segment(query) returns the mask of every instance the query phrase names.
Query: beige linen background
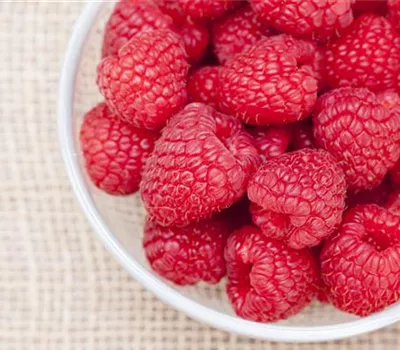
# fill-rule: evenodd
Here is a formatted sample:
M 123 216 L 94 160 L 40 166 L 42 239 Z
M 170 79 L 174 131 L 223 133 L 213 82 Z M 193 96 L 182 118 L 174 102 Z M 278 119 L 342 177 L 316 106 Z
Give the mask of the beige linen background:
M 56 99 L 60 69 L 68 38 L 74 23 L 84 6 L 82 2 L 0 2 L 0 262 L 0 350 L 27 349 L 52 349 L 96 350 L 115 349 L 154 350 L 219 350 L 274 349 L 279 350 L 320 349 L 322 345 L 289 345 L 256 341 L 219 331 L 189 319 L 184 315 L 163 304 L 131 278 L 113 259 L 97 240 L 76 202 L 67 180 L 60 154 L 56 131 Z M 400 348 L 400 324 L 372 334 L 339 342 L 324 344 L 325 349 L 395 350 Z

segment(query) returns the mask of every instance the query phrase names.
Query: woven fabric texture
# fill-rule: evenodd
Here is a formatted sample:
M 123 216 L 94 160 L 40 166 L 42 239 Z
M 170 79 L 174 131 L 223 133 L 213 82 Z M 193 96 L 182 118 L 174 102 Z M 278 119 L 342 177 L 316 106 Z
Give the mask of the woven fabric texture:
M 80 2 L 0 2 L 0 166 L 0 350 L 42 349 L 106 350 L 115 349 L 154 350 L 223 350 L 270 349 L 278 350 L 321 349 L 321 344 L 296 345 L 261 342 L 219 331 L 194 321 L 162 303 L 133 280 L 114 260 L 98 241 L 77 204 L 68 182 L 60 154 L 56 131 L 56 100 L 61 64 L 72 27 L 84 5 Z M 335 349 L 392 350 L 400 348 L 400 324 L 375 333 L 343 341 L 324 344 L 326 350 Z

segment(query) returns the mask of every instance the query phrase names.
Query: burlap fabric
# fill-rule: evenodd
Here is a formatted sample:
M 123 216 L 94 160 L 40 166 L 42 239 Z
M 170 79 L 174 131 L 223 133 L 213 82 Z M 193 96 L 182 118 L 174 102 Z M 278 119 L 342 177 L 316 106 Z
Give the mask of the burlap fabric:
M 333 343 L 309 345 L 296 345 L 261 342 L 219 331 L 194 321 L 159 301 L 136 282 L 118 265 L 98 241 L 77 204 L 68 182 L 60 154 L 56 131 L 56 98 L 61 64 L 72 27 L 84 5 L 83 2 L 0 2 L 0 266 L 0 350 L 27 349 L 52 349 L 96 350 L 123 349 L 146 350 L 224 350 L 269 349 L 284 350 L 307 349 L 335 349 L 392 350 L 400 348 L 400 324 L 369 335 Z

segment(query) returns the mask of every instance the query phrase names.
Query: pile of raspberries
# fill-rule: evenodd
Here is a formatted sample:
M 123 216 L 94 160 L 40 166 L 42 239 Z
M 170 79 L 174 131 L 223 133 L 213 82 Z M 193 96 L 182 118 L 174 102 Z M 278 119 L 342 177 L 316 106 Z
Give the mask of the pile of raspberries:
M 179 285 L 191 285 L 200 282 L 215 284 L 227 275 L 226 291 L 234 310 L 241 318 L 261 322 L 274 322 L 298 313 L 314 299 L 332 304 L 340 310 L 364 317 L 400 300 L 400 0 L 376 1 L 344 0 L 127 0 L 117 2 L 105 27 L 101 61 L 97 68 L 97 83 L 104 100 L 85 114 L 80 133 L 81 147 L 89 176 L 95 185 L 109 194 L 126 195 L 139 192 L 148 215 L 145 223 L 143 245 L 148 262 L 159 275 Z

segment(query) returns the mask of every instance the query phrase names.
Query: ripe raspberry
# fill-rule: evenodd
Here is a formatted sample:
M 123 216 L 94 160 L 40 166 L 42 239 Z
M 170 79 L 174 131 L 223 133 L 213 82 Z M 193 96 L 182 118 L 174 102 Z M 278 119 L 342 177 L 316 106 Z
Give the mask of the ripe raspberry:
M 332 233 L 340 223 L 345 204 L 346 185 L 343 172 L 330 154 L 322 150 L 305 149 L 285 154 L 263 163 L 248 184 L 248 196 L 252 204 L 250 209 L 255 223 L 266 236 L 285 241 L 291 248 L 300 249 L 309 246 L 315 246 Z
M 172 118 L 169 124 L 165 127 L 145 168 L 141 188 L 142 199 L 145 207 L 151 218 L 164 226 L 172 225 L 179 226 L 206 218 L 219 211 L 230 206 L 244 195 L 249 178 L 256 169 L 260 160 L 251 138 L 237 119 L 216 112 L 209 106 L 198 103 L 193 103 L 185 107 L 182 111 Z
M 185 13 L 189 16 L 199 19 L 212 19 L 221 16 L 225 13 L 233 8 L 240 3 L 240 1 L 234 0 L 217 0 L 219 1 L 211 0 L 177 0 L 179 4 Z
M 190 20 L 187 20 L 179 27 L 178 32 L 181 36 L 184 44 L 185 50 L 189 58 L 190 62 L 194 63 L 200 61 L 204 55 L 207 49 L 209 41 L 209 34 L 207 26 L 203 24 L 198 22 L 194 22 Z
M 354 21 L 343 36 L 328 46 L 326 53 L 326 60 L 327 80 L 331 87 L 349 86 L 358 87 L 365 87 L 371 90 L 376 91 L 387 89 L 396 88 L 398 81 L 398 74 L 400 70 L 400 38 L 391 24 L 383 17 L 373 14 L 365 14 Z
M 387 202 L 389 195 L 392 190 L 392 187 L 388 178 L 386 176 L 381 184 L 376 187 L 372 189 L 359 192 L 348 192 L 347 205 L 350 209 L 351 208 L 357 205 L 364 204 L 376 204 L 382 206 Z
M 169 30 L 156 30 L 149 32 L 140 32 L 120 50 L 117 57 L 108 57 L 103 59 L 97 69 L 97 83 L 110 109 L 123 120 L 137 127 L 153 130 L 161 129 L 169 118 L 183 107 L 187 100 L 186 83 L 186 78 L 188 67 L 184 50 L 181 46 L 180 38 Z
M 163 227 L 152 221 L 147 219 L 144 230 L 144 237 L 143 244 L 146 256 L 152 267 L 159 275 L 179 285 L 192 285 L 201 281 L 213 284 L 218 283 L 225 274 L 226 270 L 224 258 L 224 249 L 226 240 L 230 232 L 228 224 L 221 218 L 214 218 L 203 221 L 180 228 L 176 227 Z
M 293 124 L 292 129 L 292 136 L 290 145 L 293 150 L 297 150 L 305 148 L 315 148 L 314 142 L 313 129 L 312 123 L 311 119 L 306 119 L 306 120 Z
M 189 97 L 192 102 L 201 102 L 209 105 L 215 108 L 218 108 L 218 100 L 219 78 L 218 73 L 221 67 L 217 66 L 203 66 L 190 75 L 188 80 L 188 84 L 187 88 Z
M 129 194 L 138 191 L 141 176 L 142 168 L 145 162 L 152 151 L 157 135 L 152 132 L 135 128 L 118 120 L 110 111 L 104 103 L 101 103 L 86 113 L 80 132 L 80 141 L 88 175 L 96 186 L 108 193 L 118 195 Z
M 173 27 L 173 22 L 171 18 L 163 14 L 151 0 L 130 0 L 128 1 L 119 1 L 115 6 L 112 13 L 109 18 L 106 25 L 103 41 L 102 52 L 102 56 L 117 55 L 119 49 L 137 34 L 142 31 L 150 31 L 156 29 L 164 29 Z
M 390 172 L 391 180 L 394 186 L 399 187 L 400 187 L 400 158 L 399 160 L 395 165 Z
M 388 90 L 386 91 L 382 91 L 377 93 L 377 97 L 380 102 L 385 108 L 390 109 L 396 108 L 400 108 L 400 97 L 398 93 L 394 91 Z M 400 115 L 399 118 L 400 120 Z
M 335 36 L 335 34 L 340 32 L 345 28 L 350 25 L 353 20 L 353 16 L 351 8 L 352 0 L 287 0 L 283 1 L 279 0 L 249 0 L 254 11 L 264 23 L 270 24 L 281 31 L 292 35 L 311 38 L 325 41 Z
M 253 137 L 255 142 L 254 143 L 259 152 L 262 162 L 279 156 L 283 154 L 287 151 L 290 142 L 291 136 L 291 128 L 287 126 L 278 126 L 274 127 L 263 127 L 249 128 L 248 131 Z
M 329 299 L 340 310 L 361 316 L 365 316 L 381 310 L 399 300 L 400 294 L 400 216 L 396 216 L 385 209 L 373 204 L 356 207 L 347 214 L 337 235 L 327 240 L 324 245 L 321 255 L 322 278 L 330 290 Z
M 255 125 L 280 124 L 292 122 L 303 119 L 309 115 L 315 103 L 317 95 L 317 82 L 310 66 L 303 64 L 312 60 L 312 53 L 304 50 L 305 46 L 301 41 L 297 41 L 288 36 L 282 35 L 263 39 L 245 51 L 236 55 L 221 68 L 220 75 L 220 108 L 227 113 L 235 115 L 246 123 Z
M 325 94 L 320 97 L 315 108 L 314 123 L 314 135 L 318 146 L 330 152 L 342 166 L 345 172 L 348 186 L 351 191 L 372 189 L 380 184 L 389 169 L 393 167 L 400 154 L 400 149 L 397 144 L 400 136 L 400 121 L 392 111 L 384 107 L 377 98 L 375 94 L 366 89 L 358 88 L 341 88 Z
M 314 260 L 309 250 L 294 250 L 275 240 L 265 237 L 256 227 L 246 226 L 234 232 L 228 239 L 225 251 L 228 278 L 227 291 L 228 296 L 236 313 L 243 318 L 259 322 L 271 322 L 284 319 L 301 311 L 315 296 L 318 277 L 317 270 Z
M 212 40 L 215 52 L 221 64 L 225 63 L 230 58 L 236 54 L 241 52 L 262 38 L 262 37 L 271 35 L 271 31 L 259 22 L 249 5 L 247 5 L 233 13 L 229 13 L 219 20 L 213 23 L 212 32 Z
M 158 6 L 161 11 L 169 16 L 173 19 L 175 23 L 182 23 L 186 21 L 188 17 L 187 16 L 179 2 L 176 0 L 156 0 L 156 2 Z
M 400 31 L 400 1 L 398 0 L 388 0 L 387 4 L 388 10 L 388 19 L 392 24 L 394 28 L 398 31 Z
M 400 190 L 398 190 L 390 194 L 388 199 L 384 206 L 386 208 L 393 213 L 397 215 L 400 215 Z

